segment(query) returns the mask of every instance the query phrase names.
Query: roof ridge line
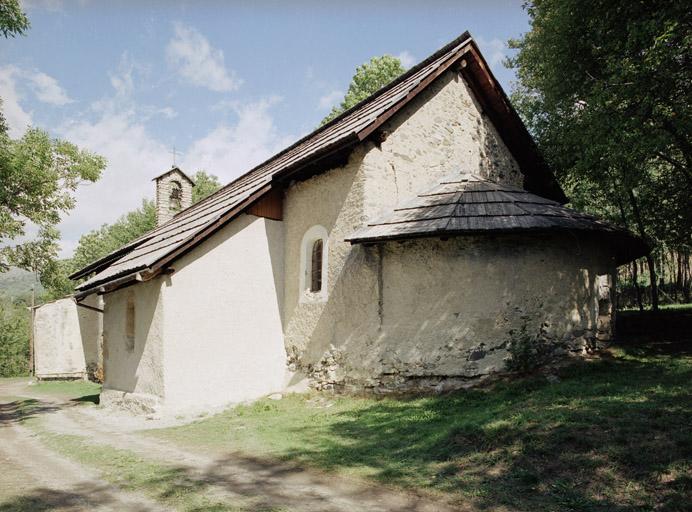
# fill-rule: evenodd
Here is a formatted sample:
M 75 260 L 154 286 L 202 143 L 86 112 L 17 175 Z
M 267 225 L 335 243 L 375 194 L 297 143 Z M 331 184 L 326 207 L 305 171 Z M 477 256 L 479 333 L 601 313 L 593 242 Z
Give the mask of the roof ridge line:
M 217 191 L 198 203 L 199 204 L 209 198 L 214 196 L 244 177 L 259 169 L 274 160 L 287 153 L 312 137 L 332 126 L 336 124 L 358 109 L 372 100 L 372 99 L 385 93 L 420 71 L 431 63 L 445 54 L 455 47 L 473 39 L 468 31 L 464 31 L 463 33 L 452 41 L 436 51 L 431 55 L 408 70 L 395 79 L 373 93 L 339 115 L 327 123 L 318 127 L 290 145 L 269 157 L 222 187 Z

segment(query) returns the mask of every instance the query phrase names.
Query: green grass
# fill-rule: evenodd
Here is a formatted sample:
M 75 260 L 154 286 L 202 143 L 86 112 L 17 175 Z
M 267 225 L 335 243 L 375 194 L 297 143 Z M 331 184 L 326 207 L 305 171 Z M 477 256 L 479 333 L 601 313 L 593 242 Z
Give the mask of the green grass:
M 213 452 L 228 451 L 285 460 L 330 471 L 358 475 L 396 486 L 442 494 L 479 509 L 505 506 L 520 511 L 546 510 L 563 511 L 686 510 L 692 490 L 692 388 L 692 358 L 685 355 L 654 355 L 645 347 L 619 352 L 612 358 L 579 364 L 562 370 L 559 383 L 549 384 L 544 377 L 534 377 L 444 396 L 403 399 L 379 399 L 291 395 L 280 401 L 263 400 L 184 426 L 147 433 L 192 448 Z
M 680 304 L 663 304 L 658 307 L 662 310 L 679 311 L 692 311 L 692 303 L 682 303 Z M 631 307 L 623 308 L 619 311 L 639 311 L 639 308 L 635 306 Z M 645 305 L 645 311 L 651 311 L 650 305 Z
M 64 381 L 57 380 L 53 381 L 41 381 L 32 385 L 32 392 L 50 396 L 58 396 L 75 400 L 86 401 L 94 401 L 101 391 L 101 385 L 85 380 L 80 380 Z

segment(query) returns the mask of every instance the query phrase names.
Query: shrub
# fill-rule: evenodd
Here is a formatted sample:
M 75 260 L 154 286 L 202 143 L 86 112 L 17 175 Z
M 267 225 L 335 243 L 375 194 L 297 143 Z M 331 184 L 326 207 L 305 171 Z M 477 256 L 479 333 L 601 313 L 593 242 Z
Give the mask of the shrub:
M 510 331 L 511 338 L 508 344 L 508 351 L 510 356 L 506 363 L 507 369 L 514 372 L 522 373 L 529 373 L 546 363 L 549 358 L 550 350 L 541 330 L 536 336 L 529 333 L 526 321 L 521 327 L 518 333 Z
M 14 302 L 7 298 L 0 296 L 0 377 L 7 377 L 27 375 L 29 371 L 29 314 L 25 305 L 19 302 Z

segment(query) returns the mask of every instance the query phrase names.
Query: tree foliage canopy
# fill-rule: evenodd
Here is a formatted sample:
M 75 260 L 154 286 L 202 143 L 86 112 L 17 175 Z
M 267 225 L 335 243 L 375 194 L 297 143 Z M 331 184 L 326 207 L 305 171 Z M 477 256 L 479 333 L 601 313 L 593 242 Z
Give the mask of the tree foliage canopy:
M 576 207 L 616 219 L 636 230 L 658 247 L 665 246 L 689 250 L 692 218 L 689 189 L 692 185 L 691 97 L 692 15 L 688 3 L 678 0 L 660 0 L 654 4 L 640 0 L 533 0 L 525 5 L 530 16 L 531 30 L 521 38 L 509 42 L 518 52 L 508 63 L 517 70 L 518 84 L 511 98 Z M 655 295 L 654 262 L 649 258 L 653 291 Z
M 14 140 L 9 135 L 7 125 L 1 111 L 2 103 L 0 99 L 0 272 L 14 265 L 36 272 L 53 263 L 57 257 L 59 234 L 56 227 L 63 215 L 75 206 L 74 192 L 83 181 L 93 182 L 98 179 L 106 164 L 105 159 L 66 141 L 50 137 L 46 132 L 37 128 L 29 128 L 21 138 Z M 0 32 L 5 38 L 23 34 L 29 27 L 29 22 L 17 0 L 1 0 L 0 5 Z M 38 232 L 27 242 L 29 227 Z
M 209 174 L 202 170 L 200 170 L 194 174 L 192 178 L 195 183 L 195 185 L 192 190 L 192 203 L 194 204 L 207 197 L 221 188 L 221 184 L 218 179 L 218 177 L 212 174 Z
M 18 140 L 11 139 L 6 131 L 0 132 L 0 241 L 4 246 L 0 251 L 0 267 L 6 268 L 10 263 L 34 271 L 41 269 L 49 260 L 56 258 L 59 235 L 55 227 L 63 215 L 75 206 L 74 192 L 83 181 L 92 182 L 98 179 L 106 163 L 102 157 L 78 148 L 67 141 L 52 138 L 43 130 L 31 128 Z M 28 225 L 36 226 L 39 234 L 29 242 L 23 242 L 11 245 L 12 241 L 26 236 Z
M 6 38 L 24 34 L 29 29 L 30 25 L 29 21 L 26 15 L 22 10 L 18 0 L 2 0 L 0 3 L 0 33 Z
M 321 125 L 325 124 L 366 98 L 404 73 L 405 69 L 398 58 L 388 55 L 382 55 L 384 56 L 371 58 L 369 62 L 363 64 L 357 68 L 343 101 L 337 106 L 333 107 L 330 113 L 322 120 Z
M 514 103 L 527 122 L 541 148 L 575 199 L 593 208 L 595 202 L 611 208 L 623 193 L 632 189 L 642 202 L 651 201 L 646 196 L 652 194 L 667 211 L 665 216 L 677 225 L 656 226 L 654 210 L 647 211 L 649 235 L 655 238 L 663 236 L 672 243 L 689 243 L 689 218 L 681 208 L 690 206 L 681 194 L 692 186 L 691 98 L 692 30 L 689 4 L 675 0 L 662 0 L 653 5 L 645 1 L 557 0 L 536 0 L 527 4 L 532 29 L 522 38 L 509 43 L 520 52 L 509 62 L 517 71 L 519 85 L 513 96 Z M 588 201 L 594 185 L 608 193 L 594 201 Z M 580 193 L 585 183 L 587 194 Z

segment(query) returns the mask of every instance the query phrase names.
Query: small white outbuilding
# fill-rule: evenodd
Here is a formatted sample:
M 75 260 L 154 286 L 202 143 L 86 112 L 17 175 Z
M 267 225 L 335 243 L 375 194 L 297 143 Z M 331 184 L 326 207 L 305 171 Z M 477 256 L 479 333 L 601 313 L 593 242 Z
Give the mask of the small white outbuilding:
M 71 296 L 33 307 L 32 315 L 33 364 L 34 374 L 38 379 L 92 378 L 99 379 L 102 371 L 101 349 L 102 339 L 102 299 L 94 294 L 78 304 Z

